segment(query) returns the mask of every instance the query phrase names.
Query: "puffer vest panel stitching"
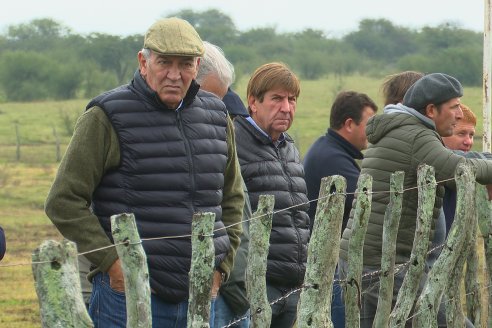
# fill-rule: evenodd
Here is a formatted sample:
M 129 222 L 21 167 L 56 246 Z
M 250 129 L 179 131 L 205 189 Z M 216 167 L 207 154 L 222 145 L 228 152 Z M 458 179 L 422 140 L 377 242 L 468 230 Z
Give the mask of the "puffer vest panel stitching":
M 304 171 L 297 151 L 291 141 L 284 141 L 277 150 L 273 145 L 266 145 L 260 142 L 249 129 L 254 129 L 250 123 L 240 118 L 236 118 L 235 122 L 236 132 L 236 139 L 242 174 L 247 186 L 253 212 L 257 207 L 260 194 L 270 194 L 275 196 L 275 210 L 284 209 L 296 205 L 300 205 L 291 209 L 275 213 L 273 219 L 273 225 L 270 237 L 270 246 L 267 265 L 267 280 L 272 283 L 284 286 L 294 286 L 302 283 L 304 275 L 307 256 L 307 247 L 309 236 L 309 218 L 307 212 L 309 208 L 306 185 L 304 179 Z
M 106 174 L 94 194 L 93 209 L 108 235 L 110 235 L 109 217 L 113 214 L 127 212 L 135 214 L 137 225 L 141 238 L 187 235 L 191 233 L 191 221 L 194 212 L 211 212 L 216 214 L 215 230 L 223 227 L 221 205 L 227 154 L 226 130 L 227 126 L 225 108 L 218 103 L 204 102 L 198 96 L 191 105 L 180 112 L 154 108 L 140 99 L 129 87 L 106 96 L 96 104 L 105 111 L 119 137 L 121 160 L 119 168 Z M 150 241 L 142 243 L 147 255 L 151 279 L 151 287 L 162 298 L 171 302 L 180 302 L 188 297 L 188 275 L 191 259 L 191 245 L 190 238 L 174 239 Z M 223 261 L 230 247 L 229 239 L 224 229 L 215 233 L 214 240 L 217 266 Z M 205 104 L 212 108 L 202 108 Z

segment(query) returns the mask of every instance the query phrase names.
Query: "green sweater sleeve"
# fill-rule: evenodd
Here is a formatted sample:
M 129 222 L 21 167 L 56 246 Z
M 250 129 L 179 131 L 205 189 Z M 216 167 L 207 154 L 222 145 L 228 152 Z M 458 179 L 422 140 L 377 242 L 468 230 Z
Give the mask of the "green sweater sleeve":
M 220 265 L 220 269 L 228 276 L 233 267 L 235 255 L 240 243 L 240 238 L 242 231 L 242 226 L 241 221 L 244 204 L 244 194 L 242 186 L 242 178 L 235 145 L 235 139 L 233 125 L 231 120 L 228 116 L 227 131 L 228 157 L 224 179 L 224 185 L 222 205 L 222 219 L 225 226 L 230 226 L 226 230 L 230 240 L 231 248 L 225 260 Z
M 45 205 L 45 212 L 64 237 L 76 243 L 80 253 L 112 245 L 100 224 L 98 218 L 91 212 L 90 207 L 93 192 L 107 170 L 119 165 L 120 155 L 118 139 L 116 134 L 106 115 L 100 108 L 94 107 L 84 113 L 77 122 L 71 141 L 61 162 L 53 184 L 49 192 Z M 87 254 L 86 256 L 96 267 L 97 271 L 107 271 L 117 258 L 116 249 L 112 247 Z

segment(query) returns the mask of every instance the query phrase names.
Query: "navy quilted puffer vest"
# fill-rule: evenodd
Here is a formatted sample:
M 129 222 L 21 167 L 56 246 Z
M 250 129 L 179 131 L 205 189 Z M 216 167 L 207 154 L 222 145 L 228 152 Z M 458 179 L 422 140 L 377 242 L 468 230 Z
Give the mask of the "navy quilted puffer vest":
M 111 237 L 110 216 L 121 213 L 134 213 L 141 239 L 191 234 L 192 215 L 197 212 L 212 212 L 216 214 L 215 229 L 223 228 L 221 206 L 225 170 L 228 152 L 226 139 L 227 119 L 225 105 L 216 98 L 207 93 L 198 90 L 199 86 L 193 82 L 180 110 L 169 110 L 147 86 L 137 71 L 131 83 L 96 97 L 87 107 L 98 106 L 104 110 L 117 134 L 120 142 L 120 165 L 116 170 L 106 173 L 93 196 L 92 207 L 106 233 Z M 151 289 L 167 302 L 180 302 L 188 298 L 188 276 L 191 260 L 191 239 L 187 238 L 163 239 L 143 242 L 148 261 Z M 215 262 L 217 266 L 223 261 L 230 247 L 229 239 L 224 229 L 215 232 L 214 241 L 216 255 Z

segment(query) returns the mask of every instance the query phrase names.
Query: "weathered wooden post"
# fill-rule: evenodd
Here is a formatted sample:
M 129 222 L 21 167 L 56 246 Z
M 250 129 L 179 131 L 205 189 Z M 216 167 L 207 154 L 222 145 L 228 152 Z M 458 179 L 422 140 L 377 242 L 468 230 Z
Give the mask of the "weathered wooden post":
M 35 250 L 32 255 L 32 267 L 36 292 L 38 296 L 40 307 L 42 327 L 47 328 L 57 327 L 70 328 L 79 328 L 94 327 L 92 322 L 86 310 L 81 291 L 78 270 L 76 244 L 65 239 L 61 243 L 50 240 L 42 243 L 40 247 Z
M 425 267 L 425 262 L 430 242 L 429 238 L 433 216 L 433 210 L 435 201 L 436 183 L 433 167 L 424 164 L 419 166 L 417 174 L 418 196 L 418 205 L 414 240 L 408 268 L 397 298 L 396 303 L 390 316 L 390 327 L 404 327 L 408 316 L 410 313 L 416 297 L 421 277 Z
M 403 195 L 403 190 L 404 172 L 399 171 L 392 174 L 390 180 L 390 201 L 385 213 L 383 228 L 383 236 L 380 281 L 378 304 L 373 326 L 376 327 L 388 327 L 392 306 L 394 279 L 395 253 L 398 229 L 401 216 Z
M 480 327 L 482 324 L 481 291 L 479 273 L 479 259 L 477 245 L 478 247 L 477 239 L 478 227 L 478 223 L 475 222 L 472 228 L 470 243 L 471 247 L 469 252 L 467 252 L 468 256 L 466 260 L 465 286 L 466 296 L 467 315 L 475 327 Z
M 148 328 L 152 328 L 152 319 L 150 303 L 151 295 L 150 296 L 149 276 L 146 256 L 138 233 L 134 215 L 125 213 L 111 216 L 111 225 L 112 233 L 118 255 L 124 276 L 127 317 L 127 327 Z
M 190 292 L 187 316 L 187 328 L 208 328 L 210 319 L 211 291 L 213 280 L 215 249 L 214 251 L 213 234 L 215 218 L 215 213 L 197 213 L 193 215 L 192 228 L 192 259 L 189 277 L 189 288 Z
M 462 300 L 461 285 L 464 270 L 464 266 L 466 259 L 469 255 L 471 250 L 469 246 L 470 233 L 471 227 L 465 227 L 465 230 L 461 232 L 467 235 L 466 240 L 458 257 L 455 265 L 449 274 L 447 286 L 444 291 L 444 294 L 446 298 L 446 320 L 448 328 L 460 328 L 465 327 L 465 317 L 461 301 Z
M 437 327 L 437 314 L 445 288 L 447 288 L 450 275 L 450 270 L 454 268 L 462 251 L 469 233 L 466 227 L 470 227 L 474 221 L 474 211 L 469 208 L 474 206 L 475 184 L 475 175 L 471 165 L 465 163 L 457 166 L 455 177 L 457 188 L 457 200 L 456 215 L 447 238 L 445 246 L 428 275 L 427 280 L 415 307 L 415 311 L 418 315 L 414 316 L 413 323 L 414 327 Z M 455 322 L 456 326 L 463 327 L 464 322 Z M 456 270 L 463 270 L 462 266 Z
M 340 247 L 340 236 L 344 210 L 346 182 L 344 177 L 338 176 L 332 176 L 321 179 L 320 196 L 317 208 L 313 230 L 308 249 L 307 265 L 304 283 L 308 288 L 302 290 L 300 297 L 297 324 L 297 328 L 313 327 L 326 328 L 333 327 L 331 319 L 331 305 L 333 280 Z
M 372 194 L 372 176 L 365 174 L 361 174 L 358 180 L 356 195 L 356 205 L 353 219 L 352 234 L 349 241 L 348 258 L 348 267 L 346 281 L 346 295 L 344 295 L 346 310 L 346 327 L 360 327 L 360 302 L 362 282 L 363 256 L 363 247 L 369 218 L 371 210 Z
M 269 240 L 272 227 L 273 209 L 275 200 L 273 195 L 260 195 L 257 211 L 254 213 L 250 222 L 250 239 L 248 255 L 248 264 L 246 272 L 246 285 L 247 293 L 250 305 L 251 319 L 251 326 L 257 328 L 270 328 L 272 311 L 267 297 L 266 280 L 266 275 L 267 259 L 269 248 Z
M 485 259 L 488 275 L 488 283 L 485 284 L 492 287 L 492 202 L 488 200 L 488 195 L 485 186 L 477 185 L 476 194 L 476 201 L 479 229 L 484 241 Z M 492 288 L 487 288 L 488 302 L 488 312 L 487 327 L 492 327 Z
M 16 142 L 16 161 L 19 162 L 21 158 L 21 145 L 19 127 L 19 125 L 16 121 L 15 124 Z

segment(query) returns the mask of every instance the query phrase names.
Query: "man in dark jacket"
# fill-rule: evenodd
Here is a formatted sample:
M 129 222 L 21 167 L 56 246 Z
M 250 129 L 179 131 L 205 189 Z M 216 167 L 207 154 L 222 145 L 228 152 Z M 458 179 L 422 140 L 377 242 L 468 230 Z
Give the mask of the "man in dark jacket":
M 304 159 L 304 167 L 309 200 L 314 200 L 318 199 L 321 179 L 328 176 L 339 175 L 344 176 L 347 182 L 345 206 L 342 227 L 342 233 L 348 220 L 360 172 L 360 168 L 356 161 L 363 158 L 362 150 L 367 148 L 367 138 L 365 132 L 366 123 L 370 117 L 374 116 L 377 110 L 377 105 L 365 94 L 352 91 L 343 91 L 338 94 L 332 106 L 330 114 L 330 127 L 325 135 L 320 137 L 309 149 Z M 345 318 L 344 307 L 341 297 L 341 287 L 338 282 L 334 282 L 331 312 L 331 317 L 335 328 L 345 327 Z M 317 205 L 317 201 L 312 201 L 309 211 L 312 230 Z M 338 280 L 338 275 L 334 275 L 335 281 Z
M 248 108 L 251 117 L 235 117 L 235 126 L 237 149 L 242 174 L 247 187 L 253 211 L 257 208 L 260 194 L 271 194 L 275 195 L 275 210 L 283 210 L 274 214 L 266 272 L 268 300 L 273 301 L 303 283 L 307 256 L 307 248 L 309 236 L 309 222 L 306 184 L 304 180 L 304 172 L 298 151 L 290 137 L 286 132 L 292 124 L 300 91 L 299 81 L 293 72 L 281 63 L 270 63 L 259 67 L 250 78 L 247 89 Z M 272 306 L 272 318 L 271 327 L 289 328 L 295 323 L 299 293 L 296 293 Z
M 93 99 L 78 122 L 73 136 L 46 202 L 46 213 L 66 238 L 76 242 L 79 250 L 84 252 L 100 248 L 104 250 L 86 254 L 94 269 L 90 275 L 94 284 L 89 311 L 96 327 L 126 327 L 126 314 L 123 275 L 117 254 L 111 242 L 110 215 L 126 212 L 134 213 L 141 239 L 154 238 L 143 242 L 149 268 L 153 325 L 160 327 L 185 327 L 188 301 L 188 275 L 191 263 L 191 239 L 182 237 L 190 234 L 193 214 L 197 212 L 211 212 L 215 214 L 214 237 L 215 255 L 215 270 L 211 295 L 215 297 L 223 277 L 229 275 L 240 240 L 242 211 L 244 204 L 244 196 L 235 146 L 233 128 L 224 104 L 214 95 L 200 90 L 195 80 L 200 60 L 204 53 L 203 41 L 189 23 L 176 17 L 158 20 L 145 34 L 143 49 L 138 54 L 139 67 L 130 83 L 105 93 Z M 176 237 L 162 240 L 156 237 Z M 213 324 L 213 301 L 211 320 Z
M 365 94 L 352 91 L 343 91 L 338 94 L 332 106 L 330 116 L 330 127 L 325 135 L 318 138 L 308 151 L 304 159 L 304 167 L 309 200 L 314 200 L 318 198 L 321 178 L 333 175 L 341 175 L 347 179 L 347 194 L 345 205 L 342 228 L 342 233 L 348 220 L 354 196 L 350 193 L 355 192 L 358 178 L 360 174 L 360 168 L 356 161 L 364 159 L 361 151 L 367 148 L 367 138 L 365 132 L 366 123 L 370 117 L 374 116 L 378 108 L 376 104 Z M 312 229 L 317 205 L 317 201 L 312 201 L 309 211 Z

